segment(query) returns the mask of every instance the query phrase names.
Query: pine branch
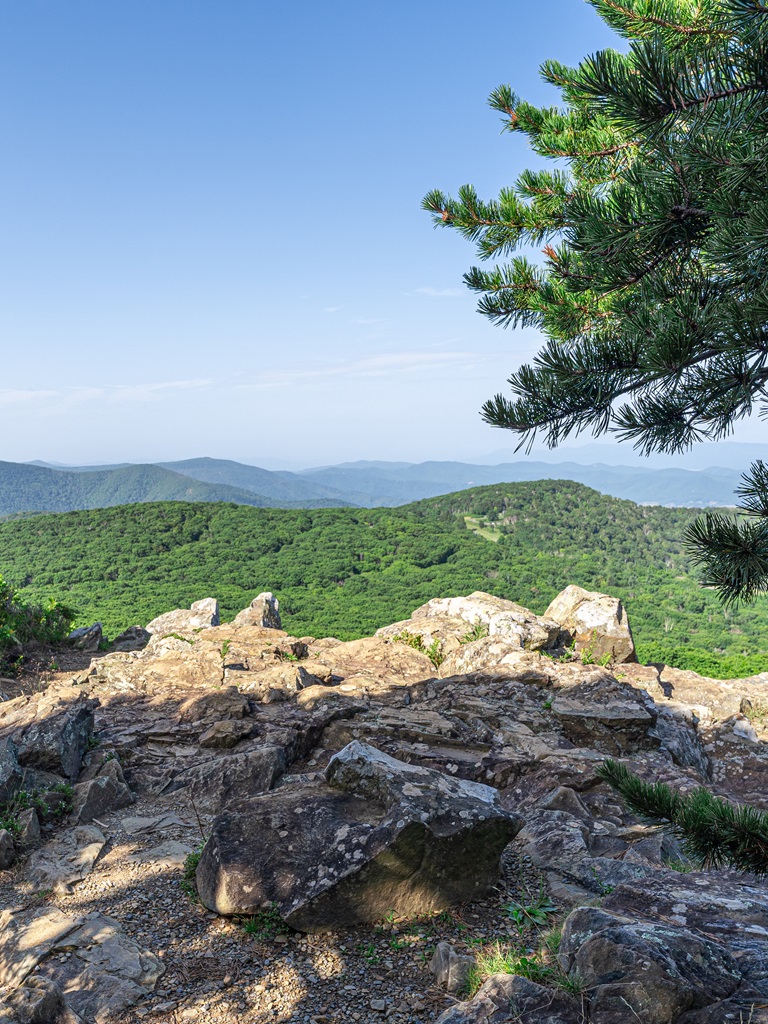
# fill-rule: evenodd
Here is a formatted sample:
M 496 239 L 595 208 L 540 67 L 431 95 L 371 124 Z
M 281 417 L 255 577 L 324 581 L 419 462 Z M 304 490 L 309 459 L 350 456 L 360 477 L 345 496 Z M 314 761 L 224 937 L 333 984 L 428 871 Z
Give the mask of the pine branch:
M 597 774 L 620 794 L 631 811 L 647 823 L 659 825 L 680 841 L 687 856 L 703 867 L 716 868 L 730 867 L 760 876 L 768 875 L 768 814 L 748 805 L 736 805 L 713 795 L 702 786 L 683 796 L 664 783 L 646 783 L 620 763 L 609 759 L 597 768 Z

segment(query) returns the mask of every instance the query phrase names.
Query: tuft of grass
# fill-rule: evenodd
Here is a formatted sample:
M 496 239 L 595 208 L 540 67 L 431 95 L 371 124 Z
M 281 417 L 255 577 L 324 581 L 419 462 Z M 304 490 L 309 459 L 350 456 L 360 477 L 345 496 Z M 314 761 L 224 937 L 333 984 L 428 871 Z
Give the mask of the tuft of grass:
M 366 961 L 371 965 L 378 964 L 381 960 L 380 954 L 374 942 L 370 941 L 368 942 L 359 942 L 356 948 L 358 953 L 363 956 Z M 397 948 L 393 946 L 392 948 Z
M 193 646 L 194 641 L 176 632 L 172 632 L 164 635 L 161 639 L 167 639 L 171 638 L 179 640 L 187 643 Z
M 194 902 L 198 902 L 198 896 L 195 877 L 198 864 L 202 855 L 202 844 L 198 849 L 188 854 L 184 861 L 183 870 L 183 878 L 180 884 L 182 891 Z
M 488 978 L 495 974 L 506 974 L 522 976 L 542 985 L 558 988 L 576 995 L 580 994 L 584 988 L 583 982 L 576 972 L 566 973 L 559 962 L 558 955 L 561 936 L 560 928 L 546 935 L 538 949 L 504 943 L 498 940 L 477 947 L 474 965 L 470 971 L 467 984 L 467 994 L 472 996 Z
M 273 941 L 277 935 L 285 935 L 289 933 L 290 929 L 281 918 L 276 904 L 272 903 L 267 909 L 257 911 L 254 915 L 242 920 L 242 929 L 247 935 L 262 941 Z

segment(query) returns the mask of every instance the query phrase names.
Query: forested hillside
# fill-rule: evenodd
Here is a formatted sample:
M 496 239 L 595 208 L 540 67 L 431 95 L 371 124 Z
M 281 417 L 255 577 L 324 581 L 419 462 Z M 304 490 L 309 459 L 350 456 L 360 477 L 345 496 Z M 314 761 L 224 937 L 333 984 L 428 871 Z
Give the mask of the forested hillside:
M 480 487 L 394 509 L 274 510 L 224 504 L 160 503 L 34 517 L 0 523 L 0 570 L 32 598 L 55 596 L 78 609 L 81 625 L 100 619 L 109 634 L 205 596 L 218 596 L 227 619 L 263 590 L 271 589 L 280 597 L 285 626 L 295 634 L 334 635 L 346 639 L 368 634 L 380 626 L 406 616 L 428 598 L 484 590 L 516 601 L 541 613 L 556 593 L 571 582 L 617 595 L 626 602 L 642 661 L 661 661 L 725 677 L 768 670 L 768 597 L 738 611 L 723 610 L 713 593 L 699 588 L 683 550 L 680 535 L 696 511 L 638 506 L 563 480 Z
M 37 465 L 0 462 L 0 516 L 37 511 L 62 511 L 97 508 L 135 503 L 177 500 L 208 502 L 232 501 L 240 504 L 264 507 L 283 506 L 324 506 L 345 504 L 340 500 L 311 497 L 305 500 L 291 500 L 274 498 L 224 483 L 199 480 L 157 465 L 133 465 L 115 468 L 110 467 L 96 470 L 60 470 Z

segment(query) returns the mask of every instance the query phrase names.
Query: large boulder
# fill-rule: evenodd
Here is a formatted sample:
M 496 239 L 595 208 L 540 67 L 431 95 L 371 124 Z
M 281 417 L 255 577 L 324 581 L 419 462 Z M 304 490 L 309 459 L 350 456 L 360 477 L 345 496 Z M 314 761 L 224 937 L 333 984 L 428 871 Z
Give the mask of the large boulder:
M 337 754 L 328 765 L 325 783 L 311 783 L 283 789 L 244 802 L 216 818 L 197 869 L 198 892 L 205 906 L 222 914 L 249 914 L 274 904 L 287 924 L 302 931 L 316 932 L 378 920 L 390 912 L 410 915 L 441 909 L 485 894 L 498 880 L 501 852 L 522 827 L 522 817 L 501 808 L 496 789 L 395 760 L 365 743 L 353 742 Z
M 570 971 L 577 972 L 590 994 L 590 1020 L 595 1024 L 623 1024 L 629 1019 L 641 1020 L 646 1024 L 670 1024 L 684 1012 L 727 998 L 737 989 L 742 979 L 737 961 L 726 947 L 673 923 L 638 921 L 593 907 L 583 907 L 573 912 L 566 921 L 560 946 L 560 957 Z
M 379 629 L 376 635 L 392 638 L 401 632 L 422 637 L 426 647 L 436 639 L 445 647 L 444 653 L 455 650 L 458 646 L 486 636 L 496 637 L 506 643 L 509 649 L 524 650 L 539 650 L 557 646 L 561 628 L 555 621 L 537 616 L 529 610 L 513 602 L 481 592 L 474 592 L 468 596 L 433 599 L 415 610 L 410 619 Z
M 103 638 L 102 625 L 99 621 L 88 627 L 80 627 L 70 632 L 68 636 L 68 641 L 78 650 L 88 653 L 94 653 L 98 650 Z
M 95 778 L 75 785 L 73 794 L 72 821 L 76 824 L 86 824 L 104 814 L 134 803 L 134 797 L 125 780 L 119 761 L 111 758 L 101 768 Z
M 218 601 L 213 598 L 206 598 L 192 604 L 189 609 L 177 609 L 163 614 L 153 619 L 147 624 L 146 629 L 150 634 L 169 634 L 175 632 L 189 631 L 217 626 L 220 622 Z
M 74 780 L 79 773 L 83 756 L 89 745 L 94 725 L 94 711 L 99 702 L 79 693 L 74 699 L 64 697 L 59 693 L 54 691 L 30 698 L 21 698 L 11 703 L 18 706 L 10 710 L 7 716 L 0 715 L 0 739 L 12 737 L 21 768 L 34 769 Z
M 617 663 L 636 662 L 637 657 L 626 611 L 620 600 L 597 592 L 589 592 L 578 586 L 570 585 L 555 598 L 545 612 L 545 618 L 557 622 L 573 644 L 576 652 L 596 663 L 605 660 Z
M 279 602 L 271 592 L 262 592 L 251 602 L 250 606 L 237 614 L 233 621 L 234 625 L 256 626 L 262 628 L 283 629 L 279 612 Z

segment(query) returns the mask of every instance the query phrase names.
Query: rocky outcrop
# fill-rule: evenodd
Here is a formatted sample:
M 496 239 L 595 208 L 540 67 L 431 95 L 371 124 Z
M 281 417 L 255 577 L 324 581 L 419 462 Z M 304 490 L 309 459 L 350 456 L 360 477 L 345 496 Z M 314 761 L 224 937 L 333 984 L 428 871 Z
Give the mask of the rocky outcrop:
M 193 603 L 189 609 L 178 609 L 168 612 L 156 617 L 147 624 L 146 629 L 150 634 L 166 634 L 178 631 L 186 631 L 206 628 L 219 625 L 219 602 L 213 598 L 206 598 Z
M 94 711 L 98 701 L 88 699 L 81 693 L 73 692 L 71 688 L 69 692 L 59 691 L 18 698 L 0 705 L 0 743 L 10 739 L 15 748 L 18 764 L 22 769 L 43 771 L 74 781 L 77 776 L 85 753 L 93 733 Z M 6 765 L 8 755 L 6 746 Z
M 476 937 L 509 933 L 515 878 L 530 872 L 561 911 L 565 927 L 557 961 L 533 980 L 512 975 L 490 978 L 470 1000 L 462 997 L 476 951 L 456 930 L 448 943 L 435 941 L 433 1007 L 370 995 L 356 1019 L 420 1020 L 425 1024 L 609 1024 L 639 1018 L 651 1024 L 718 1024 L 731 1019 L 757 1022 L 768 997 L 768 890 L 762 882 L 721 873 L 676 872 L 691 867 L 677 842 L 634 819 L 596 773 L 605 756 L 618 757 L 641 775 L 687 790 L 704 784 L 720 795 L 768 807 L 768 725 L 763 714 L 768 676 L 718 682 L 665 667 L 634 664 L 627 615 L 615 599 L 569 587 L 542 616 L 484 593 L 427 602 L 408 619 L 354 642 L 291 636 L 276 625 L 266 591 L 230 624 L 217 624 L 209 601 L 148 632 L 135 629 L 74 677 L 61 675 L 44 690 L 0 703 L 0 808 L 10 826 L 0 833 L 0 892 L 14 924 L 0 935 L 0 971 L 9 942 L 28 951 L 35 970 L 14 965 L 0 989 L 21 1016 L 72 1015 L 89 1024 L 151 991 L 157 974 L 142 945 L 145 925 L 181 896 L 182 866 L 201 832 L 210 836 L 197 869 L 198 893 L 206 906 L 223 915 L 262 915 L 303 932 L 362 928 L 347 935 L 345 957 L 354 959 L 362 936 L 379 936 L 382 919 L 470 902 L 461 927 L 473 928 L 473 907 L 495 905 L 497 918 Z M 187 971 L 185 940 L 164 949 L 178 971 Z M 141 889 L 152 879 L 166 887 L 141 907 Z M 393 933 L 388 956 L 408 946 L 406 931 Z M 194 911 L 212 929 L 233 927 Z M 156 1014 L 180 988 L 177 974 Z M 276 1018 L 264 1005 L 247 1021 Z M 29 895 L 43 891 L 54 905 L 37 905 Z M 315 1014 L 312 986 L 302 1016 Z M 288 937 L 286 957 L 302 942 Z M 501 864 L 504 895 L 495 894 Z M 396 968 L 381 973 L 397 986 Z M 152 933 L 157 944 L 173 926 Z
M 604 658 L 616 663 L 635 662 L 637 657 L 626 611 L 619 600 L 596 592 L 589 592 L 578 586 L 571 585 L 555 598 L 545 612 L 545 617 L 556 621 L 568 635 L 568 641 L 574 644 L 576 652 L 584 652 L 595 662 L 602 662 Z
M 279 612 L 279 602 L 271 592 L 262 592 L 251 602 L 250 606 L 237 614 L 233 621 L 234 625 L 254 626 L 264 628 L 282 629 L 282 624 Z
M 90 626 L 78 628 L 70 632 L 68 636 L 69 642 L 78 650 L 88 653 L 94 653 L 98 650 L 103 639 L 102 624 L 98 622 Z
M 522 818 L 501 808 L 497 792 L 489 787 L 452 778 L 435 771 L 402 763 L 367 745 L 355 742 L 342 749 L 329 763 L 325 782 L 277 790 L 268 796 L 242 803 L 216 819 L 197 869 L 198 892 L 203 903 L 220 914 L 248 914 L 276 905 L 290 927 L 313 932 L 379 920 L 388 913 L 411 915 L 441 909 L 482 894 L 498 880 L 501 853 L 521 827 Z

